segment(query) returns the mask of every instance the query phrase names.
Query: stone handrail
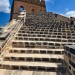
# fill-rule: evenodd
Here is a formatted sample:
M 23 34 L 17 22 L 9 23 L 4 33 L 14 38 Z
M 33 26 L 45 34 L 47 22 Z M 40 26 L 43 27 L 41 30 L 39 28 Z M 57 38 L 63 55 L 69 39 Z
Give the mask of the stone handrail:
M 21 12 L 19 16 L 17 17 L 21 19 L 15 21 L 17 21 L 17 24 L 15 25 L 14 26 L 11 30 L 10 32 L 9 30 L 9 35 L 5 41 L 3 46 L 1 50 L 1 54 L 0 57 L 4 57 L 3 56 L 9 48 L 9 47 L 11 44 L 11 40 L 15 39 L 14 38 L 14 37 L 19 30 L 23 24 L 24 22 L 25 24 L 26 16 L 26 11 L 22 11 L 24 12 Z

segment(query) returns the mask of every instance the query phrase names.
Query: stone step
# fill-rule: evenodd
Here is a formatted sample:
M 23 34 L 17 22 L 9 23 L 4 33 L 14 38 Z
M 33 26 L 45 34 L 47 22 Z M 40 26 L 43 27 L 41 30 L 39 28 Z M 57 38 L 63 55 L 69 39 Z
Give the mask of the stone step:
M 58 55 L 52 54 L 36 54 L 38 53 L 34 54 L 29 53 L 27 54 L 28 53 L 24 54 L 26 53 L 23 54 L 19 53 L 21 54 L 11 53 L 7 53 L 9 54 L 5 54 L 4 57 L 28 57 L 37 58 L 35 57 L 42 58 L 55 58 L 59 59 L 57 58 L 63 59 L 63 55 L 59 54 L 60 55 L 56 54 Z
M 53 63 L 62 63 L 63 61 L 63 59 L 59 58 L 43 58 L 33 57 L 35 58 L 31 57 L 6 57 L 5 56 L 4 61 L 16 61 L 20 62 L 18 61 L 29 62 L 47 62 L 50 63 L 48 62 Z
M 29 49 L 19 48 L 21 49 L 17 48 L 19 49 L 15 48 L 14 49 L 10 49 L 9 52 L 10 53 L 19 53 L 26 54 L 24 53 L 36 54 L 36 53 L 39 54 L 56 54 L 54 55 L 58 54 L 62 54 L 60 55 L 64 54 L 64 50 L 58 50 L 60 49 L 56 50 L 50 50 L 40 49 L 36 50 L 38 49 Z
M 53 71 L 54 72 L 58 70 L 58 66 L 62 64 L 60 63 L 56 64 L 58 63 L 47 63 L 41 62 L 43 63 L 39 62 L 16 62 L 12 61 L 14 62 L 10 61 L 4 61 L 1 65 L 0 67 L 3 69 L 17 70 L 25 70 L 38 71 L 51 71 L 52 72 Z

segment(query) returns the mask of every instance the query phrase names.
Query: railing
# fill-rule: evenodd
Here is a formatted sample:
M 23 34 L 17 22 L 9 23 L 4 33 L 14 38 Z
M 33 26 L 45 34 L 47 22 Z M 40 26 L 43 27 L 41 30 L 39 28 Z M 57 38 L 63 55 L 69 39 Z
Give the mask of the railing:
M 4 54 L 8 52 L 7 49 L 8 51 L 10 44 L 11 46 L 11 40 L 15 39 L 14 38 L 14 37 L 21 27 L 22 27 L 23 23 L 25 23 L 26 17 L 26 12 L 24 10 L 23 14 L 20 14 L 19 19 L 20 17 L 22 18 L 16 21 L 19 22 L 15 25 L 14 26 L 9 32 L 9 35 L 5 41 L 1 49 L 1 53 L 0 58 L 2 58 Z M 11 23 L 10 22 L 10 24 L 11 24 Z M 1 61 L 1 60 L 0 59 L 0 61 Z

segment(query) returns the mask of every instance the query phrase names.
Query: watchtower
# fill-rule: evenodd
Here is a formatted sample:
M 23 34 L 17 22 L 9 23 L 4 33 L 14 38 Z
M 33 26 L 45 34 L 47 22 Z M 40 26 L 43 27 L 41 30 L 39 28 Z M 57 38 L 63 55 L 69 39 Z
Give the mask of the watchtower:
M 28 14 L 29 13 L 35 13 L 44 12 L 42 13 L 46 12 L 46 11 L 45 1 L 43 0 L 13 0 L 13 1 L 11 9 L 11 16 L 10 20 L 17 18 L 17 17 L 20 11 L 21 13 L 22 10 L 26 10 Z

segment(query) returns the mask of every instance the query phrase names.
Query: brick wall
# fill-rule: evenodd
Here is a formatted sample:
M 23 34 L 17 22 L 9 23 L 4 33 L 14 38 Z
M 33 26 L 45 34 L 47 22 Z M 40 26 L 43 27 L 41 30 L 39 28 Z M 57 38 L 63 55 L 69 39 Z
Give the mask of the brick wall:
M 29 13 L 33 13 L 32 9 L 33 11 L 34 9 L 34 13 L 45 12 L 46 12 L 46 7 L 43 3 L 43 2 L 39 4 L 38 3 L 36 4 L 37 3 L 32 3 L 19 0 L 15 0 L 12 6 L 12 9 L 10 10 L 13 10 L 11 13 L 12 20 L 13 18 L 17 18 L 17 17 L 20 11 L 19 8 L 20 10 L 20 6 L 23 6 L 24 10 L 25 10 Z

